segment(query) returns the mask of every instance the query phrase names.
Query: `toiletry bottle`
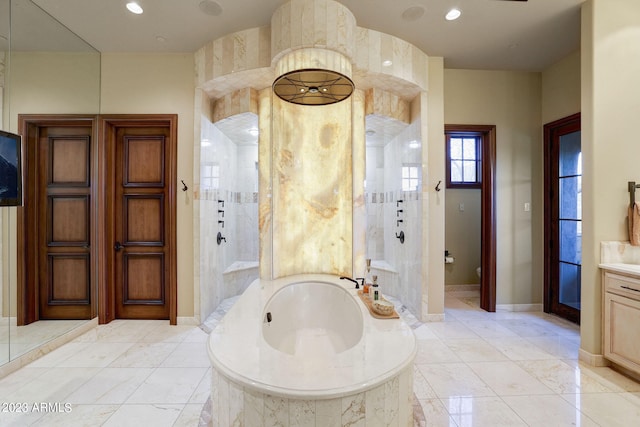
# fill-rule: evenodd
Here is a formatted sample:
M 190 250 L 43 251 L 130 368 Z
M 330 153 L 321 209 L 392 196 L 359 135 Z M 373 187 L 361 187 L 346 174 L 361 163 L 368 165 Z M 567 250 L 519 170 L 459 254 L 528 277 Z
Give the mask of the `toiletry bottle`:
M 377 282 L 378 276 L 377 278 L 377 274 L 372 277 L 372 285 L 371 289 L 373 289 L 372 296 L 373 296 L 372 300 L 378 300 L 382 299 L 381 296 L 379 285 Z
M 370 268 L 371 268 L 371 259 L 367 259 L 366 262 L 366 269 L 364 285 L 363 294 L 370 294 L 371 290 L 372 280 Z

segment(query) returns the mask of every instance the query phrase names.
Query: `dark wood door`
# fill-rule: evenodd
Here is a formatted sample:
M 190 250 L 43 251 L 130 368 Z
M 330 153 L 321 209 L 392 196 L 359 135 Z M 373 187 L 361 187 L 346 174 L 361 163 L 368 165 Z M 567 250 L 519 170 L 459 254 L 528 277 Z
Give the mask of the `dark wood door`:
M 175 301 L 175 199 L 172 195 L 175 190 L 175 142 L 170 126 L 142 123 L 111 123 L 110 130 L 114 151 L 113 155 L 114 163 L 112 171 L 113 194 L 112 207 L 114 215 L 106 220 L 113 222 L 106 228 L 111 230 L 111 247 L 113 263 L 113 278 L 110 285 L 113 290 L 115 318 L 140 319 L 170 319 L 175 324 L 175 310 L 170 308 Z
M 91 151 L 91 128 L 54 128 L 42 129 L 39 141 L 38 192 L 39 230 L 38 234 L 40 253 L 38 267 L 39 271 L 40 319 L 89 319 L 91 314 L 91 234 L 90 230 L 91 206 L 91 169 L 90 165 Z
M 580 323 L 581 293 L 582 205 L 581 116 L 577 114 L 545 125 L 545 242 L 545 289 L 544 308 L 545 312 L 553 313 L 576 323 Z
M 40 319 L 89 319 L 95 314 L 94 301 L 95 270 L 93 261 L 95 234 L 92 230 L 92 219 L 95 213 L 93 195 L 95 184 L 95 173 L 92 163 L 94 148 L 94 119 L 85 120 L 69 118 L 58 119 L 33 117 L 21 117 L 21 127 L 25 143 L 25 204 L 19 211 L 18 232 L 18 271 L 20 286 L 18 290 L 19 324 L 27 324 Z

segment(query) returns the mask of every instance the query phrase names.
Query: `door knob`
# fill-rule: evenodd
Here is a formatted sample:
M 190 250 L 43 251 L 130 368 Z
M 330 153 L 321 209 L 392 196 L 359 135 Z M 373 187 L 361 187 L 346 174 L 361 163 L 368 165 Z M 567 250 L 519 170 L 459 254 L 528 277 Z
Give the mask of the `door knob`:
M 117 240 L 114 246 L 114 249 L 118 252 L 124 248 L 124 246 L 118 241 Z

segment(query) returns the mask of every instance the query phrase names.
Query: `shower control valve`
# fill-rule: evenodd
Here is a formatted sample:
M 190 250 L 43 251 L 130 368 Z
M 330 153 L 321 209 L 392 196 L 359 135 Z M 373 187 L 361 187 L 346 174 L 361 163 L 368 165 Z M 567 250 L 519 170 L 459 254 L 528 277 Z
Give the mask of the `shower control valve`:
M 217 233 L 217 238 L 216 240 L 218 245 L 222 245 L 221 244 L 223 241 L 226 242 L 226 238 L 222 236 L 222 233 L 220 232 Z

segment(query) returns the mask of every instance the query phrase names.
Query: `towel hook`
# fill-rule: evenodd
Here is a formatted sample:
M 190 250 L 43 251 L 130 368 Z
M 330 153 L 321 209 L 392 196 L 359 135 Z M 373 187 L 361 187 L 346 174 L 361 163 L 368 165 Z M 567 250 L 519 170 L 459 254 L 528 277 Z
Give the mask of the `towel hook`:
M 439 180 L 435 188 L 435 189 L 437 192 L 441 191 L 441 190 L 440 186 L 442 182 L 443 181 Z
M 632 208 L 635 204 L 635 190 L 640 187 L 640 185 L 637 185 L 635 181 L 629 181 L 628 184 L 628 190 L 630 194 L 630 205 Z
M 183 184 L 182 191 L 186 192 L 188 189 L 187 185 L 185 184 L 184 180 L 181 180 L 182 186 Z

